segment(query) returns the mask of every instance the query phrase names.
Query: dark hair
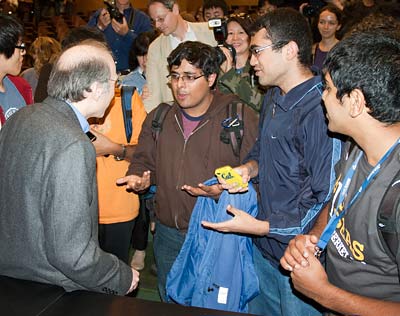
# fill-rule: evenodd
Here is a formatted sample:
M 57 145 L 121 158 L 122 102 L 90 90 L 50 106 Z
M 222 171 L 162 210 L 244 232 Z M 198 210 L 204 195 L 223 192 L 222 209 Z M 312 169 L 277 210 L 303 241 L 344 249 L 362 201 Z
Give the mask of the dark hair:
M 22 24 L 15 18 L 9 15 L 0 14 L 0 54 L 3 54 L 8 60 L 14 53 L 15 47 L 22 38 L 24 31 Z
M 253 34 L 264 28 L 266 31 L 266 38 L 270 40 L 274 45 L 272 49 L 275 50 L 279 50 L 291 41 L 294 41 L 297 45 L 299 50 L 298 57 L 299 62 L 304 66 L 309 67 L 311 64 L 311 59 L 312 37 L 309 24 L 301 13 L 291 8 L 278 8 L 275 10 L 267 13 L 256 21 L 253 26 L 252 32 Z
M 139 65 L 137 60 L 137 56 L 143 56 L 147 55 L 150 43 L 159 35 L 155 32 L 151 31 L 148 32 L 144 32 L 138 35 L 138 36 L 134 41 L 130 50 L 129 55 L 129 61 L 130 69 L 132 70 L 136 69 Z
M 223 0 L 205 0 L 203 4 L 203 11 L 202 13 L 204 18 L 204 13 L 206 9 L 217 8 L 221 8 L 224 14 L 224 16 L 227 16 L 229 12 L 229 9 L 227 3 Z
M 149 0 L 148 3 L 148 7 L 153 4 L 155 3 L 159 3 L 165 6 L 168 10 L 172 11 L 174 4 L 176 3 L 175 0 Z
M 320 9 L 318 15 L 318 20 L 321 13 L 325 11 L 328 11 L 334 14 L 335 15 L 339 25 L 343 24 L 342 23 L 342 19 L 343 15 L 341 10 L 336 6 L 331 4 L 328 4 Z
M 48 84 L 48 95 L 60 100 L 68 100 L 72 102 L 77 102 L 85 99 L 85 91 L 91 91 L 91 85 L 95 82 L 106 84 L 109 80 L 111 75 L 108 63 L 102 58 L 93 55 L 81 56 L 78 60 L 70 62 L 66 67 L 62 60 L 62 56 L 68 49 L 58 58 L 58 60 L 54 65 L 51 72 Z M 86 40 L 75 46 L 83 45 L 87 45 L 99 48 L 109 53 L 109 49 L 106 45 L 95 40 Z
M 82 26 L 71 29 L 67 35 L 63 40 L 61 44 L 62 48 L 64 49 L 75 45 L 80 43 L 85 40 L 89 40 L 90 39 L 98 41 L 104 44 L 106 43 L 106 40 L 102 32 L 96 28 L 85 26 Z
M 264 6 L 266 4 L 264 3 L 269 3 L 271 5 L 278 7 L 283 5 L 285 1 L 283 0 L 258 0 L 257 8 L 259 9 L 260 8 Z
M 190 41 L 186 41 L 178 45 L 170 54 L 167 59 L 169 67 L 169 70 L 171 70 L 173 66 L 180 66 L 183 59 L 187 60 L 191 64 L 196 67 L 202 70 L 202 71 L 207 79 L 210 74 L 218 74 L 222 56 L 217 52 L 217 48 L 212 47 L 206 44 L 199 42 Z
M 354 33 L 370 31 L 380 31 L 384 32 L 388 34 L 400 34 L 400 21 L 391 16 L 384 15 L 376 12 L 369 15 L 364 18 L 358 23 L 353 26 L 345 35 L 345 37 L 350 35 Z
M 228 17 L 227 22 L 228 25 L 231 22 L 237 22 L 243 29 L 250 38 L 251 35 L 252 28 L 254 21 L 254 20 L 252 16 L 248 15 L 242 15 L 232 14 Z
M 400 48 L 400 37 L 388 34 L 379 30 L 356 33 L 350 35 L 337 44 L 328 54 L 324 63 L 323 72 L 330 74 L 333 83 L 337 89 L 337 99 L 342 100 L 343 96 L 348 95 L 355 89 L 359 89 L 363 92 L 366 102 L 367 107 L 371 110 L 370 115 L 379 121 L 391 124 L 400 121 Z

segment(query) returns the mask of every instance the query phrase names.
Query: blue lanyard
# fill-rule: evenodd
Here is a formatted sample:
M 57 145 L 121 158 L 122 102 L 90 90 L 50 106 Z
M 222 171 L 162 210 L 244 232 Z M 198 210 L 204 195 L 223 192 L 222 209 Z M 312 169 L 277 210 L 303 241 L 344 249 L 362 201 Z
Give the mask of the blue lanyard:
M 327 225 L 322 233 L 320 238 L 317 244 L 315 254 L 318 258 L 321 253 L 326 247 L 340 219 L 344 216 L 346 212 L 354 203 L 359 197 L 367 188 L 371 182 L 376 176 L 380 171 L 382 165 L 387 159 L 396 147 L 400 142 L 400 137 L 384 155 L 366 178 L 351 200 L 345 208 L 339 213 L 339 209 L 347 195 L 348 190 L 358 164 L 360 160 L 364 153 L 361 152 L 351 166 L 343 180 L 343 186 L 340 192 L 336 206 L 333 211 L 333 213 Z

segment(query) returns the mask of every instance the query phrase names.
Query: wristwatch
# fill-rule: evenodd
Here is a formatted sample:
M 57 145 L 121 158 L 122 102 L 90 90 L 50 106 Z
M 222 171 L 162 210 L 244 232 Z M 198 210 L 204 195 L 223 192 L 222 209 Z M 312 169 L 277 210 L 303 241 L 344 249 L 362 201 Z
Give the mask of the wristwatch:
M 126 146 L 123 144 L 121 144 L 122 149 L 122 153 L 119 157 L 119 155 L 114 155 L 114 159 L 117 161 L 121 161 L 125 159 L 126 155 Z

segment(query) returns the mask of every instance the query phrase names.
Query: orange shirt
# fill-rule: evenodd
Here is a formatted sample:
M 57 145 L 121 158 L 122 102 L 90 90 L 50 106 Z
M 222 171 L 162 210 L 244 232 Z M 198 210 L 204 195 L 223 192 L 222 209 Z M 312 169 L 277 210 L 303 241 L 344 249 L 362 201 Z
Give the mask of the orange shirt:
M 109 224 L 129 221 L 133 219 L 138 215 L 139 205 L 139 200 L 136 194 L 127 192 L 125 186 L 116 186 L 116 179 L 125 176 L 129 165 L 128 161 L 116 161 L 112 155 L 107 156 L 97 157 L 97 175 L 99 203 L 99 224 Z M 116 92 L 114 100 L 112 101 L 103 118 L 96 127 L 96 130 L 110 138 L 114 142 L 127 145 L 122 108 L 122 103 L 120 95 Z M 132 97 L 132 122 L 133 130 L 131 139 L 129 145 L 136 145 L 146 113 L 141 99 L 136 90 Z

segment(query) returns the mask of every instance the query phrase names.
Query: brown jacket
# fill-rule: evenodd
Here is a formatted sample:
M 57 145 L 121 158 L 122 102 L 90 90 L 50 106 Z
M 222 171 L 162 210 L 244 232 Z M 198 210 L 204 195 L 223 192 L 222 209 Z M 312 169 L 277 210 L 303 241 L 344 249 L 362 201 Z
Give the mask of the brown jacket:
M 239 158 L 234 155 L 231 145 L 222 143 L 220 139 L 221 123 L 227 116 L 228 105 L 237 97 L 233 95 L 223 95 L 218 92 L 214 92 L 214 98 L 205 116 L 186 141 L 184 140 L 180 107 L 175 103 L 166 115 L 156 144 L 152 132 L 151 124 L 156 110 L 149 113 L 142 127 L 138 145 L 127 174 L 142 175 L 145 170 L 151 170 L 151 183 L 157 185 L 156 202 L 156 216 L 162 224 L 182 230 L 187 230 L 192 210 L 197 199 L 181 189 L 184 184 L 195 186 L 212 177 L 216 168 L 226 165 L 237 166 L 248 153 L 256 140 L 258 129 L 258 116 L 250 107 L 245 106 L 243 115 L 244 125 L 244 134 Z

